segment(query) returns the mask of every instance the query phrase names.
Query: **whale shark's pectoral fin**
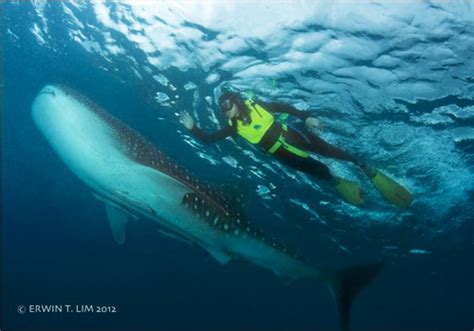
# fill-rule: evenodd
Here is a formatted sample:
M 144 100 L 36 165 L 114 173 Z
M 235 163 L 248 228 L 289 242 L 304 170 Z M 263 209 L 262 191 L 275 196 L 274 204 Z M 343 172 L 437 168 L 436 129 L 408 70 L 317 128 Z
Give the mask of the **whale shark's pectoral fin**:
M 222 250 L 215 248 L 206 247 L 207 250 L 218 262 L 222 264 L 226 264 L 231 260 L 231 256 L 229 254 Z
M 105 203 L 106 211 L 108 220 L 111 227 L 113 237 L 116 242 L 121 245 L 125 243 L 125 227 L 127 223 L 129 218 L 129 214 L 122 209 L 116 206 L 109 203 Z

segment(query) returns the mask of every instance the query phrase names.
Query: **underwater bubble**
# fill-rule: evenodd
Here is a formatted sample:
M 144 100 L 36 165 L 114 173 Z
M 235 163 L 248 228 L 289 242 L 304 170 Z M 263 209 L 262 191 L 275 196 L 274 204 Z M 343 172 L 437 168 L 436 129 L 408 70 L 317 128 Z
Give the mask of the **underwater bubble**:
M 157 92 L 155 98 L 159 103 L 161 103 L 169 100 L 170 99 L 168 95 L 162 92 Z
M 216 82 L 220 79 L 220 75 L 216 73 L 211 73 L 211 74 L 207 76 L 205 80 L 207 84 L 212 84 Z
M 222 158 L 223 161 L 229 165 L 234 168 L 236 168 L 238 167 L 238 163 L 236 159 L 230 156 L 226 156 Z
M 164 86 L 168 86 L 169 81 L 167 77 L 161 74 L 156 74 L 152 76 L 157 82 Z
M 257 192 L 260 195 L 264 195 L 269 193 L 270 191 L 270 189 L 266 186 L 262 185 L 258 185 Z
M 188 82 L 184 85 L 184 89 L 186 90 L 190 90 L 198 88 L 196 87 L 198 86 L 194 83 L 192 82 Z

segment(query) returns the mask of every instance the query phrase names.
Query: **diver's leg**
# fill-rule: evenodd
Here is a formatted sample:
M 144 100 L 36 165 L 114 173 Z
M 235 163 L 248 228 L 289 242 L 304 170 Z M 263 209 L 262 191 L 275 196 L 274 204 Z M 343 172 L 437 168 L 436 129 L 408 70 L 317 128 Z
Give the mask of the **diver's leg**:
M 293 145 L 300 148 L 323 156 L 332 158 L 351 162 L 362 167 L 363 163 L 362 162 L 342 149 L 327 142 L 312 132 L 311 132 L 304 127 L 304 125 L 299 125 L 295 127 L 288 127 L 285 137 L 288 142 Z
M 321 155 L 351 162 L 360 167 L 363 171 L 371 180 L 375 186 L 387 200 L 401 208 L 407 208 L 411 204 L 413 199 L 411 193 L 401 185 L 378 170 L 372 167 L 366 162 L 354 157 L 343 150 L 326 142 L 315 134 L 309 132 L 303 128 L 303 133 L 296 130 L 290 134 L 296 134 L 300 136 L 295 139 L 296 144 L 305 144 L 302 148 Z M 356 184 L 339 177 L 339 181 L 335 188 L 350 201 L 355 204 L 363 203 L 360 194 L 360 190 Z
M 310 140 L 309 148 L 312 152 L 328 157 L 332 158 L 351 162 L 357 165 L 360 165 L 360 161 L 355 157 L 350 154 L 344 150 L 338 147 L 327 142 L 315 134 L 309 132 L 308 137 L 309 142 Z
M 366 175 L 372 178 L 377 174 L 374 168 L 370 167 L 368 163 L 357 158 L 353 156 L 347 152 L 325 141 L 321 138 L 315 134 L 304 129 L 308 133 L 303 136 L 307 138 L 308 145 L 306 147 L 309 151 L 328 157 L 332 158 L 351 162 L 361 168 Z
M 314 159 L 310 158 L 304 158 L 296 155 L 288 151 L 281 147 L 280 149 L 276 151 L 275 156 L 278 160 L 287 165 L 295 169 L 320 179 L 331 181 L 335 179 L 331 174 L 328 167 L 324 164 Z
M 275 152 L 275 157 L 283 163 L 293 168 L 320 179 L 329 181 L 344 198 L 350 202 L 356 205 L 363 203 L 362 193 L 359 186 L 351 181 L 332 175 L 328 167 L 322 163 L 312 158 L 308 157 L 304 158 L 296 155 L 282 148 L 281 148 Z

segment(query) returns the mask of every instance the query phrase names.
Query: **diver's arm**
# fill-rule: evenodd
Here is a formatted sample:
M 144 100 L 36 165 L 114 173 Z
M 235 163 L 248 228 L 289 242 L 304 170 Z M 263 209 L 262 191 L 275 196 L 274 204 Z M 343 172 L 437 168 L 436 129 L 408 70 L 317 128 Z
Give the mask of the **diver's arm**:
M 205 144 L 210 144 L 234 135 L 236 134 L 236 127 L 234 126 L 227 126 L 220 130 L 211 133 L 207 133 L 195 125 L 194 125 L 192 129 L 191 130 L 192 134 Z
M 262 103 L 262 106 L 266 109 L 271 112 L 278 113 L 286 113 L 292 116 L 294 116 L 298 118 L 303 121 L 304 121 L 309 117 L 311 117 L 312 113 L 313 112 L 307 111 L 302 111 L 290 105 L 285 103 L 275 102 L 270 102 L 268 103 Z

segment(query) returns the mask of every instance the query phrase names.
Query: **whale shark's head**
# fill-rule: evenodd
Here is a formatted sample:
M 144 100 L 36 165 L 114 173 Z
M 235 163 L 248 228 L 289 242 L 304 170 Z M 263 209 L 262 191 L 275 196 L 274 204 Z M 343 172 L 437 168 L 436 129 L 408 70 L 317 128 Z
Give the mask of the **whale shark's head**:
M 106 139 L 106 136 L 110 136 L 110 129 L 104 119 L 99 116 L 95 106 L 92 106 L 90 101 L 73 90 L 67 87 L 59 85 L 48 84 L 41 89 L 32 104 L 32 113 L 33 121 L 50 143 L 54 140 L 61 140 L 62 142 L 71 141 L 72 137 L 76 142 L 94 139 Z
M 60 104 L 67 104 L 70 98 L 67 94 L 61 87 L 54 85 L 45 85 L 40 91 L 36 97 L 33 103 L 33 114 L 39 110 L 43 112 L 50 111 L 55 111 Z M 46 113 L 42 115 L 47 115 Z
M 35 124 L 46 139 L 53 148 L 66 163 L 71 167 L 81 164 L 86 156 L 90 159 L 92 163 L 94 157 L 104 155 L 104 157 L 117 150 L 117 142 L 113 130 L 104 118 L 100 116 L 97 110 L 98 106 L 93 106 L 85 97 L 81 97 L 78 93 L 69 88 L 58 85 L 46 85 L 40 91 L 32 103 L 32 117 Z
M 71 111 L 70 102 L 62 89 L 54 85 L 47 85 L 40 90 L 40 91 L 33 102 L 32 107 L 32 115 L 34 122 L 41 132 L 47 136 L 48 132 L 55 127 L 61 126 L 67 114 L 64 113 Z
M 56 85 L 45 85 L 40 91 L 33 102 L 32 107 L 32 114 L 34 122 L 45 135 L 47 127 L 63 125 L 68 118 L 72 119 L 74 116 L 74 112 L 77 112 L 77 101 L 64 89 Z

